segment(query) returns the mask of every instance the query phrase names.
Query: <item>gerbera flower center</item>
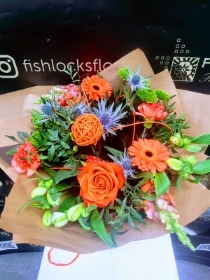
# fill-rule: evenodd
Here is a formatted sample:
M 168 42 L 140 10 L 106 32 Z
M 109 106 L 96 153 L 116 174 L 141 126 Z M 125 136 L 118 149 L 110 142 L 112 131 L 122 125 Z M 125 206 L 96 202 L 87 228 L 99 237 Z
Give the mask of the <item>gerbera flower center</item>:
M 144 150 L 143 153 L 146 157 L 151 159 L 151 158 L 155 157 L 155 155 L 154 151 L 150 150 Z
M 136 86 L 137 85 L 140 83 L 140 76 L 137 74 L 136 74 L 132 77 L 131 81 L 132 85 Z
M 100 87 L 98 85 L 94 85 L 92 86 L 94 90 L 100 90 Z

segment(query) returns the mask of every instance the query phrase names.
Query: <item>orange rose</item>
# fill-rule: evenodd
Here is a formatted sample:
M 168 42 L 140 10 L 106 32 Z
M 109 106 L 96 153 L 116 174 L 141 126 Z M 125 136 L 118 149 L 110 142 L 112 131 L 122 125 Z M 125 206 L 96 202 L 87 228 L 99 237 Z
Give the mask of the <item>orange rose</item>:
M 95 162 L 90 160 L 86 166 L 82 167 L 81 173 L 77 176 L 80 186 L 80 196 L 83 198 L 86 205 L 90 204 L 94 204 L 98 207 L 104 207 L 115 200 L 117 196 L 118 190 L 124 186 L 125 180 L 124 176 L 123 171 L 120 165 L 110 162 L 103 161 L 99 162 Z

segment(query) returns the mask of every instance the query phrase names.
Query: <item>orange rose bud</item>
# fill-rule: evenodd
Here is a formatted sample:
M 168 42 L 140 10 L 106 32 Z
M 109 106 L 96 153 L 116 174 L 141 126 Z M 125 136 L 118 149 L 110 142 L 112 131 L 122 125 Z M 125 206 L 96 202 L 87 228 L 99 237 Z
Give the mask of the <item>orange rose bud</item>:
M 115 163 L 103 161 L 97 162 L 91 161 L 93 162 L 87 162 L 87 165 L 82 167 L 81 173 L 77 176 L 80 186 L 80 195 L 84 200 L 85 206 L 91 205 L 95 205 L 98 207 L 104 207 L 115 200 L 117 196 L 118 191 L 124 186 L 125 180 L 123 170 L 121 166 Z

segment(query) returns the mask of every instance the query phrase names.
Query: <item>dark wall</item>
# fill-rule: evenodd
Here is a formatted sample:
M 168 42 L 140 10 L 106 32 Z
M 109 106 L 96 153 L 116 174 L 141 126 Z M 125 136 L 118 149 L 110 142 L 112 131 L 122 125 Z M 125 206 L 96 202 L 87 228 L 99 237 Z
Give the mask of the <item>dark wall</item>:
M 210 93 L 210 7 L 210 1 L 185 0 L 177 1 L 160 0 L 152 1 L 93 0 L 89 1 L 79 0 L 65 0 L 61 1 L 53 0 L 36 0 L 32 1 L 20 0 L 0 0 L 0 93 L 4 93 L 35 85 L 54 84 L 69 84 L 69 77 L 61 71 L 70 62 L 78 69 L 81 75 L 88 73 L 92 74 L 113 62 L 136 48 L 140 48 L 144 51 L 156 74 L 167 67 L 171 73 L 175 83 L 178 88 L 186 89 L 206 93 Z

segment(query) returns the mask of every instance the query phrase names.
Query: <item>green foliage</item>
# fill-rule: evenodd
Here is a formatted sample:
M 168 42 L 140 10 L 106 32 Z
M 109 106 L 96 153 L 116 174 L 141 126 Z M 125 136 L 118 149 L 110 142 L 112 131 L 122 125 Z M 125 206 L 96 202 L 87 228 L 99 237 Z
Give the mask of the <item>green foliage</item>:
M 156 192 L 156 196 L 157 198 L 159 197 L 167 191 L 170 187 L 170 181 L 168 177 L 165 172 L 158 172 L 155 174 L 154 183 Z
M 99 212 L 96 208 L 95 210 L 93 210 L 90 220 L 91 229 L 107 244 L 110 246 L 115 247 L 116 247 L 116 245 L 115 241 L 111 238 L 106 229 L 104 223 L 100 218 Z
M 193 166 L 193 174 L 201 174 L 199 175 L 210 173 L 210 160 L 206 160 L 202 161 Z
M 191 143 L 198 144 L 210 144 L 210 134 L 204 134 L 199 136 L 198 136 L 191 139 Z

